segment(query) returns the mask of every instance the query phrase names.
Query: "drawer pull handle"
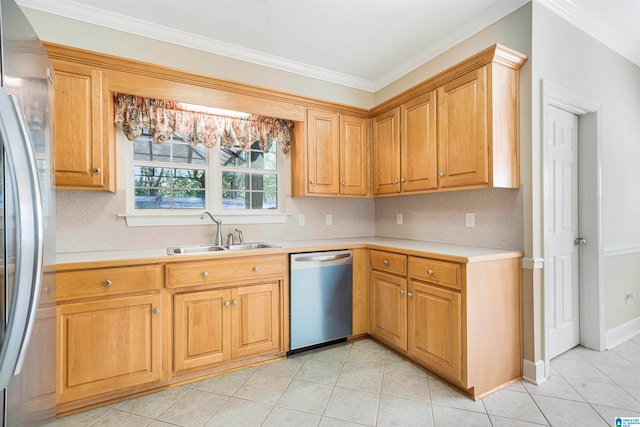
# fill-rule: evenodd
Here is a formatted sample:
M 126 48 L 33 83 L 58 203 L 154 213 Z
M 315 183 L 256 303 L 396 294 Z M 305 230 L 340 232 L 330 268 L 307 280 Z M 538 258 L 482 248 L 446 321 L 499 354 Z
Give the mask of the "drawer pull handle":
M 228 306 L 226 307 L 230 306 L 230 302 L 229 301 L 225 301 L 224 304 L 224 306 Z
M 399 291 L 400 295 L 404 295 L 405 291 L 406 290 L 401 290 Z
M 258 272 L 260 270 L 259 266 L 254 266 L 253 269 L 254 272 Z
M 408 298 L 411 298 L 413 295 L 413 293 L 409 292 L 407 294 Z
M 159 314 L 160 312 L 160 308 L 156 307 L 154 310 L 155 315 L 156 314 Z
M 205 271 L 202 273 L 203 277 L 206 277 L 210 274 L 206 271 Z
M 106 286 L 110 286 L 112 285 L 112 281 L 110 280 L 106 280 L 105 283 Z
M 238 303 L 238 301 L 234 299 L 232 303 L 233 305 L 237 305 Z
M 389 261 L 385 259 L 384 261 L 383 259 L 383 264 L 386 265 L 390 264 L 389 263 Z
M 427 269 L 427 273 L 428 275 L 432 275 L 433 274 L 433 270 L 431 269 Z

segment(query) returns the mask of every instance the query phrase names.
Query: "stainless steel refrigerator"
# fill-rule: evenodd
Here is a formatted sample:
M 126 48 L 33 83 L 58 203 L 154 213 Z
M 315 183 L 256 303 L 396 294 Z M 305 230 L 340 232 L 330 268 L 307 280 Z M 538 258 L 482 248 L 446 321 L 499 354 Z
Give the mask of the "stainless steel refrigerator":
M 0 280 L 0 310 L 4 326 L 0 331 L 0 388 L 2 395 L 0 423 L 5 426 L 31 426 L 53 424 L 55 417 L 55 263 L 55 211 L 52 164 L 52 84 L 50 64 L 45 51 L 25 16 L 13 0 L 0 0 L 0 138 L 2 143 L 0 150 L 0 250 L 2 257 Z

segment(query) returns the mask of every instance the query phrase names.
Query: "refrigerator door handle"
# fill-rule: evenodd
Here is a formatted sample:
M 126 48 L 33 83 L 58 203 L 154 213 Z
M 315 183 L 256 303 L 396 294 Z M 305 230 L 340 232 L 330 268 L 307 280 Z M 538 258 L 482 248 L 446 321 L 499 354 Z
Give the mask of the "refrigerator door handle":
M 44 224 L 42 200 L 34 151 L 23 115 L 17 99 L 6 92 L 5 88 L 0 87 L 0 134 L 5 154 L 5 169 L 8 173 L 8 179 L 11 184 L 15 209 L 16 245 L 16 255 L 13 290 L 6 321 L 6 327 L 0 351 L 0 389 L 6 388 L 12 376 L 19 373 L 35 321 L 42 279 L 44 244 Z

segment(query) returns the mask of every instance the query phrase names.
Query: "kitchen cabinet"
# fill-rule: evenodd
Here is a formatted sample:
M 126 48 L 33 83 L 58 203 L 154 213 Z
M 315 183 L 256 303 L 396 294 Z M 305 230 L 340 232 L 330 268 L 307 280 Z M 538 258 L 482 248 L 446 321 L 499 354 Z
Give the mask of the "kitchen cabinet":
M 339 113 L 312 109 L 308 109 L 306 120 L 306 140 L 302 147 L 294 147 L 294 152 L 292 169 L 293 183 L 292 192 L 294 196 L 337 196 L 364 197 L 370 194 L 370 155 L 367 119 Z
M 174 372 L 205 367 L 223 362 L 235 358 L 271 352 L 277 352 L 280 348 L 280 284 L 276 282 L 226 289 L 185 293 L 174 295 L 174 317 L 173 321 L 174 335 Z
M 57 346 L 56 356 L 57 374 L 57 405 L 61 407 L 154 383 L 162 379 L 162 298 L 159 290 L 163 279 L 162 266 L 152 265 L 61 272 L 56 275 L 58 298 L 56 310 Z
M 371 276 L 371 334 L 406 351 L 407 345 L 407 319 L 407 308 L 405 295 L 407 288 L 406 272 L 407 256 L 384 251 L 370 250 L 370 259 L 372 271 Z
M 370 332 L 373 337 L 456 386 L 473 398 L 477 399 L 521 377 L 520 302 L 520 275 L 519 258 L 491 259 L 469 262 L 445 260 L 384 251 L 371 250 L 371 327 Z
M 113 168 L 113 153 L 109 136 L 111 120 L 109 116 L 108 91 L 103 70 L 78 63 L 52 59 L 54 83 L 54 141 L 55 153 L 54 160 L 56 187 L 63 189 L 79 189 L 115 191 Z
M 462 189 L 495 187 L 506 188 L 519 188 L 519 70 L 526 60 L 525 56 L 499 45 L 494 46 L 452 67 L 373 109 L 374 118 L 373 123 L 373 184 L 375 196 L 447 191 Z
M 175 291 L 173 295 L 173 371 L 176 376 L 189 370 L 206 368 L 232 360 L 285 351 L 282 328 L 284 312 L 283 305 L 283 291 L 286 262 L 282 255 L 256 258 L 245 257 L 167 264 L 167 286 Z
M 374 118 L 374 195 L 408 194 L 437 188 L 437 151 L 436 128 L 436 100 L 435 90 L 408 101 L 397 108 Z

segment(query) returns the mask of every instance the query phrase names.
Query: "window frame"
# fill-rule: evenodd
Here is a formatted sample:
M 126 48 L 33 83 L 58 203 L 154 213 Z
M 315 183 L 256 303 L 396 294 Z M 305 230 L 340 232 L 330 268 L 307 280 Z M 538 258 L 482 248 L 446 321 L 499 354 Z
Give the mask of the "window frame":
M 135 209 L 135 188 L 134 169 L 136 165 L 150 163 L 143 161 L 135 161 L 134 156 L 134 142 L 124 138 L 126 146 L 126 213 L 118 216 L 126 217 L 127 226 L 155 226 L 178 225 L 202 225 L 201 215 L 204 210 L 211 212 L 214 217 L 222 220 L 224 224 L 258 224 L 285 223 L 289 215 L 285 211 L 284 201 L 285 183 L 285 156 L 280 148 L 276 146 L 277 170 L 265 170 L 264 172 L 277 175 L 277 209 L 253 210 L 246 209 L 222 210 L 222 177 L 223 169 L 220 164 L 220 145 L 206 149 L 206 155 L 205 164 L 200 166 L 205 169 L 206 180 L 205 193 L 205 209 Z M 247 168 L 247 172 L 258 173 L 262 170 Z M 171 166 L 178 168 L 182 164 L 176 163 Z

